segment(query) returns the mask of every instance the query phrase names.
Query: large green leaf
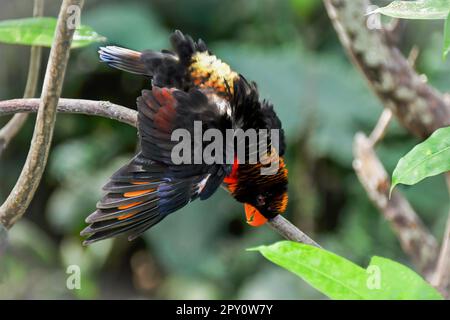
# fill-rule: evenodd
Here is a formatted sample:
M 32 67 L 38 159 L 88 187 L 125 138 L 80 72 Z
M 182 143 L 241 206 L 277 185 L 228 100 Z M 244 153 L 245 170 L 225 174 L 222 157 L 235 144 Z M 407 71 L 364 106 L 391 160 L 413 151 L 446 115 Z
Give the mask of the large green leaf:
M 11 44 L 30 45 L 34 45 L 50 47 L 52 43 L 57 22 L 57 18 L 47 17 L 38 17 L 34 18 L 26 18 L 0 21 L 0 42 Z M 72 43 L 72 48 L 76 48 L 86 46 L 92 43 L 104 41 L 107 39 L 97 33 L 90 26 L 81 25 L 76 29 Z
M 444 27 L 444 32 L 443 51 L 443 58 L 445 59 L 450 51 L 450 11 L 446 19 Z
M 412 185 L 422 180 L 427 177 L 433 176 L 450 170 L 450 127 L 446 127 L 437 130 L 425 141 L 417 145 L 408 153 L 404 157 L 400 159 L 393 173 L 391 190 L 398 184 Z
M 325 250 L 308 245 L 287 241 L 282 241 L 269 246 L 261 246 L 251 250 L 255 250 L 261 252 L 263 256 L 278 265 L 296 274 L 322 293 L 333 299 L 442 299 L 441 295 L 412 270 L 400 264 L 385 258 L 377 257 L 372 258 L 371 264 L 365 269 L 344 258 Z
M 450 7 L 450 0 L 421 0 L 417 1 L 394 1 L 388 5 L 384 7 L 379 8 L 371 13 L 380 13 L 392 17 L 396 18 L 413 19 L 445 19 L 449 13 Z
M 410 269 L 399 263 L 382 257 L 374 256 L 371 260 L 368 269 L 379 273 L 380 277 L 380 287 L 379 291 L 381 299 L 411 300 L 409 299 L 422 300 L 443 299 L 441 295 L 420 276 Z
M 310 246 L 288 241 L 282 241 L 269 246 L 261 246 L 250 250 L 257 250 L 265 257 L 271 261 L 292 272 L 302 278 L 312 286 L 332 299 L 369 299 L 371 294 L 366 285 L 366 273 L 364 269 L 346 259 L 325 250 Z

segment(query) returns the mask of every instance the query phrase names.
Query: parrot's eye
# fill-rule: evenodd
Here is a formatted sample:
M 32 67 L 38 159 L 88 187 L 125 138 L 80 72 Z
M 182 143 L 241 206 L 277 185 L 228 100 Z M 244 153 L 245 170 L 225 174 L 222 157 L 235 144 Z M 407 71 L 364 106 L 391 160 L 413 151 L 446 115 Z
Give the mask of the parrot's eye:
M 265 197 L 262 195 L 258 195 L 256 199 L 257 200 L 257 204 L 258 206 L 262 206 L 265 205 Z

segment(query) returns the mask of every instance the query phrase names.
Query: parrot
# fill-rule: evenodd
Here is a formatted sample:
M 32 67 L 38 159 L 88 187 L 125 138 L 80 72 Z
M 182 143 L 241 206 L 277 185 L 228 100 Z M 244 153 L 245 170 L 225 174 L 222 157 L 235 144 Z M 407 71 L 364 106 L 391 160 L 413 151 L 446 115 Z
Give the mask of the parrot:
M 125 234 L 130 241 L 135 239 L 169 215 L 197 199 L 206 200 L 222 186 L 236 200 L 244 205 L 246 223 L 257 228 L 285 211 L 288 201 L 288 173 L 284 160 L 286 146 L 283 128 L 271 102 L 260 99 L 258 88 L 255 82 L 250 82 L 211 52 L 203 40 L 195 41 L 189 36 L 177 30 L 170 35 L 171 50 L 151 50 L 137 51 L 116 46 L 99 47 L 99 59 L 111 67 L 149 78 L 149 85 L 137 99 L 138 151 L 132 159 L 112 175 L 103 188 L 104 195 L 96 206 L 96 210 L 86 218 L 87 227 L 80 233 L 85 239 L 83 244 L 87 245 L 97 241 Z M 182 129 L 194 134 L 194 124 L 200 121 L 203 130 L 214 129 L 224 134 L 231 129 L 278 130 L 278 144 L 269 142 L 264 160 L 261 156 L 256 162 L 244 161 L 235 155 L 228 163 L 175 163 L 172 158 L 172 152 L 177 143 L 172 137 L 175 130 Z M 269 160 L 278 161 L 278 167 L 270 174 L 262 174 L 261 170 Z M 199 151 L 194 147 L 191 153 Z

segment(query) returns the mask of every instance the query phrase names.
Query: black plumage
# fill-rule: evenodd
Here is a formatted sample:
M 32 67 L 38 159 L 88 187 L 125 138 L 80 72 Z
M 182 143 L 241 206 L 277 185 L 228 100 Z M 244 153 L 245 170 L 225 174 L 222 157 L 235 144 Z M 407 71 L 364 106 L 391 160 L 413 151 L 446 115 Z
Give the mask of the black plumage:
M 141 52 L 111 46 L 100 48 L 99 53 L 100 59 L 112 67 L 151 78 L 151 90 L 143 90 L 141 96 L 137 98 L 140 151 L 132 160 L 117 171 L 104 186 L 105 196 L 97 203 L 97 210 L 85 219 L 89 226 L 83 230 L 81 234 L 88 237 L 84 243 L 87 244 L 124 233 L 132 240 L 173 212 L 181 208 L 197 198 L 206 199 L 212 195 L 227 177 L 233 181 L 240 174 L 232 171 L 236 164 L 216 163 L 209 164 L 204 162 L 188 164 L 174 164 L 170 153 L 178 142 L 170 140 L 175 129 L 184 129 L 193 137 L 195 121 L 201 121 L 202 132 L 211 129 L 218 129 L 225 138 L 227 129 L 281 129 L 280 155 L 284 154 L 284 136 L 279 119 L 276 115 L 271 104 L 266 101 L 260 102 L 256 84 L 247 80 L 233 71 L 224 63 L 211 54 L 203 40 L 193 41 L 191 37 L 176 31 L 171 37 L 172 51 L 167 50 L 157 51 L 148 50 Z M 241 174 L 249 170 L 246 187 L 270 188 L 270 180 L 257 179 L 258 166 L 242 164 Z M 252 204 L 252 193 L 247 190 L 240 194 L 235 194 L 229 189 L 237 200 L 241 198 Z M 276 183 L 287 183 L 286 172 L 282 171 Z M 191 148 L 191 160 L 197 151 L 192 143 Z M 202 142 L 200 152 L 208 143 Z M 223 149 L 224 153 L 231 146 L 227 145 Z M 285 186 L 280 186 L 281 192 L 285 192 Z M 239 187 L 233 190 L 240 190 L 243 184 Z

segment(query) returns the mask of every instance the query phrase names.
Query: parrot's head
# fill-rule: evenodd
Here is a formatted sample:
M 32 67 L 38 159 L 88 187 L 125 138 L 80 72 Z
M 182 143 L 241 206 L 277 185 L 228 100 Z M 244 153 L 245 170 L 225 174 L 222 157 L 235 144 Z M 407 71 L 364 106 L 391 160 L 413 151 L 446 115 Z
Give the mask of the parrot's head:
M 253 226 L 261 226 L 270 219 L 285 212 L 288 204 L 288 195 L 287 191 L 288 179 L 287 169 L 284 165 L 284 161 L 281 159 L 279 168 L 276 174 L 272 175 L 259 175 L 256 180 L 251 179 L 253 175 L 243 175 L 249 177 L 246 179 L 241 179 L 243 186 L 244 184 L 245 195 L 238 200 L 244 203 L 247 223 Z
M 267 222 L 267 220 L 285 212 L 287 206 L 288 200 L 288 196 L 287 192 L 286 187 L 278 186 L 280 188 L 275 188 L 256 194 L 252 200 L 248 200 L 244 205 L 245 209 L 247 223 L 252 226 L 260 226 Z

